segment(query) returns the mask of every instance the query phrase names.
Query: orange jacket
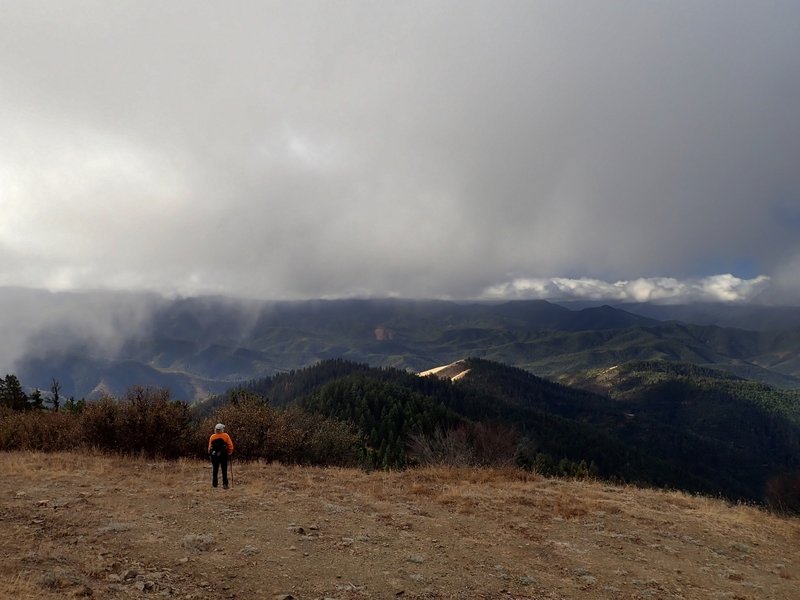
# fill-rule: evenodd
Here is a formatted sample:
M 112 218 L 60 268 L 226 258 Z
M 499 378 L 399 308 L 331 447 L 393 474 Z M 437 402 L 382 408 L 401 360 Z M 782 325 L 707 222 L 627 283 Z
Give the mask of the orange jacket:
M 228 449 L 228 454 L 232 455 L 234 451 L 234 445 L 230 437 L 225 431 L 221 433 L 215 433 L 211 435 L 209 440 L 208 447 L 208 452 L 210 452 L 213 441 L 217 439 L 221 439 L 225 442 Z

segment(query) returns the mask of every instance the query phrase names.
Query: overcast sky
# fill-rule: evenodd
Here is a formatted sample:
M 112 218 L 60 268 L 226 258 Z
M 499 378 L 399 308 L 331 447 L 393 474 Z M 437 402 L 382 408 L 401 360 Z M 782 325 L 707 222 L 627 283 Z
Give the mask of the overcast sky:
M 800 1 L 581 1 L 267 2 L 0 0 L 0 284 L 60 289 L 106 288 L 190 295 L 216 293 L 263 298 L 293 298 L 389 295 L 450 298 L 563 296 L 622 299 L 755 299 L 800 303 Z

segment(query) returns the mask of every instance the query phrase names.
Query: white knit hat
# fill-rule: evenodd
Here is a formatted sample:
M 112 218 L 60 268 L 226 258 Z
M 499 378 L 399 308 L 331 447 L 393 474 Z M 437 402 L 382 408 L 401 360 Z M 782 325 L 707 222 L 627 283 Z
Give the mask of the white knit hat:
M 225 427 L 224 424 L 220 423 L 217 423 L 215 426 L 215 432 L 219 432 L 224 431 Z

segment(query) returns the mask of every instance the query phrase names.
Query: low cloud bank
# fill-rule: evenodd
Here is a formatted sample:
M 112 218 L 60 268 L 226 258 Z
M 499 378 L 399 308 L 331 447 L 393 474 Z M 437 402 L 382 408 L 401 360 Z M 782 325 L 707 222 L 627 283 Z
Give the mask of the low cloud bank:
M 771 280 L 769 276 L 761 275 L 751 279 L 741 279 L 729 273 L 699 278 L 682 280 L 666 277 L 642 278 L 612 282 L 588 278 L 573 279 L 560 277 L 550 278 L 519 278 L 487 288 L 480 297 L 487 299 L 541 299 L 564 300 L 604 300 L 622 302 L 651 302 L 669 304 L 680 304 L 692 302 L 718 302 L 741 303 L 755 301 L 769 289 Z

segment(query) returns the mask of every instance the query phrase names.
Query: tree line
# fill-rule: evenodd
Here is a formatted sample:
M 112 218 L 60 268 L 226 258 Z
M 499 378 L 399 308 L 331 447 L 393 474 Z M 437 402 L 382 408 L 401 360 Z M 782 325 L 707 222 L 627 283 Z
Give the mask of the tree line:
M 556 384 L 511 367 L 473 358 L 466 362 L 471 374 L 455 383 L 388 368 L 378 369 L 337 359 L 247 384 L 196 406 L 172 399 L 164 389 L 132 388 L 124 397 L 56 406 L 51 402 L 21 401 L 19 382 L 12 375 L 3 379 L 0 413 L 0 449 L 63 450 L 75 448 L 164 457 L 203 456 L 214 422 L 224 422 L 236 441 L 238 457 L 306 464 L 359 466 L 368 469 L 396 469 L 428 464 L 468 466 L 514 466 L 550 476 L 589 476 L 611 481 L 685 490 L 791 508 L 794 491 L 800 496 L 798 436 L 794 424 L 755 402 L 695 394 L 683 381 L 666 381 L 646 388 L 647 395 L 623 401 Z M 770 495 L 781 497 L 775 504 Z

